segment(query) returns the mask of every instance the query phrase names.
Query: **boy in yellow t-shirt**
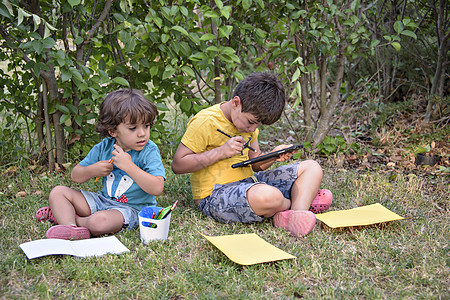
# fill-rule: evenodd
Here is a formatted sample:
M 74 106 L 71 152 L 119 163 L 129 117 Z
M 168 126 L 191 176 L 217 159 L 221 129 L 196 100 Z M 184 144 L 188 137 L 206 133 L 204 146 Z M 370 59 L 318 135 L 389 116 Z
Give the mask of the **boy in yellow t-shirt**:
M 271 170 L 266 170 L 276 161 L 287 161 L 293 153 L 286 153 L 277 158 L 256 163 L 240 168 L 231 168 L 231 165 L 261 155 L 258 143 L 259 126 L 272 124 L 280 118 L 285 105 L 285 93 L 283 85 L 275 76 L 269 73 L 253 73 L 240 82 L 236 88 L 232 99 L 202 110 L 189 121 L 187 129 L 175 154 L 172 167 L 175 174 L 191 173 L 191 184 L 193 197 L 200 210 L 205 214 L 220 222 L 241 222 L 248 223 L 261 221 L 265 218 L 273 217 L 274 225 L 286 229 L 294 236 L 307 235 L 313 228 L 316 221 L 314 213 L 322 212 L 329 208 L 332 201 L 332 193 L 326 189 L 319 190 L 323 174 L 319 164 L 311 160 L 284 166 Z M 287 148 L 291 145 L 279 145 L 271 151 Z

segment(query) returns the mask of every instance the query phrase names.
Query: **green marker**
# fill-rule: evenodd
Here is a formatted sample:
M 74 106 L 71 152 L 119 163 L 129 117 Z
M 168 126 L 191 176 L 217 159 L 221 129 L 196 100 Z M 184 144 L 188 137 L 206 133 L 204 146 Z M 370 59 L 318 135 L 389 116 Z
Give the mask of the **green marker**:
M 167 207 L 161 210 L 160 211 L 157 216 L 156 219 L 162 219 L 166 217 L 171 211 L 171 207 L 169 207 L 171 206 Z

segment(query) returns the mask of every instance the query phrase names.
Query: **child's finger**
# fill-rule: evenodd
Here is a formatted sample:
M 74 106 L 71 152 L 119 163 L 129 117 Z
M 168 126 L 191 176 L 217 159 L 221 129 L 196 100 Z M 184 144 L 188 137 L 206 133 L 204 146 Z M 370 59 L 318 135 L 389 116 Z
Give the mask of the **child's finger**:
M 123 150 L 119 145 L 115 144 L 114 145 L 115 150 L 119 153 L 123 152 Z
M 231 139 L 233 139 L 238 142 L 242 143 L 243 144 L 245 143 L 245 139 L 241 136 L 236 136 Z

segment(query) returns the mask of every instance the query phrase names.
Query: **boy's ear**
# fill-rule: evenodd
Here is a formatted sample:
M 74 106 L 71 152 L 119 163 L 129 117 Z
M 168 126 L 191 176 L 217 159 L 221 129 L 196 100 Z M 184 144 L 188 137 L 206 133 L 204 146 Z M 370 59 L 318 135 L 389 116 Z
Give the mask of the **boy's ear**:
M 115 138 L 116 136 L 116 134 L 114 130 L 108 130 L 108 132 L 110 136 Z
M 235 96 L 231 101 L 232 101 L 232 107 L 235 108 L 241 105 L 241 101 L 239 96 Z

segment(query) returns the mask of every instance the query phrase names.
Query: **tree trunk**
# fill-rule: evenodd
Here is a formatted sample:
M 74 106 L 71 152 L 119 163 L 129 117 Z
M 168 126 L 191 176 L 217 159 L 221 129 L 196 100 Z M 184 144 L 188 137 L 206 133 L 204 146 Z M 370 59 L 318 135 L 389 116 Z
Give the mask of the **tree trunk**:
M 221 98 L 220 69 L 218 54 L 214 59 L 214 92 L 215 96 L 214 99 L 214 103 L 216 104 L 221 102 Z M 212 34 L 214 34 L 217 38 L 218 44 L 219 42 L 219 37 L 217 28 L 216 24 L 213 23 L 215 22 L 211 22 L 211 28 Z M 211 7 L 215 7 L 215 3 L 214 0 L 211 0 Z
M 57 111 L 53 114 L 54 136 L 56 147 L 56 162 L 62 165 L 65 161 L 65 142 L 64 131 L 63 127 L 59 121 L 61 116 L 61 111 Z M 41 75 L 46 82 L 48 90 L 50 104 L 51 103 L 61 104 L 57 83 L 53 67 L 49 65 L 51 71 L 41 71 Z
M 301 100 L 303 107 L 303 117 L 305 129 L 305 140 L 311 143 L 314 130 L 314 127 L 311 109 L 311 104 L 312 102 L 308 96 L 308 74 L 304 74 L 298 78 L 301 88 Z M 293 34 L 294 41 L 299 57 L 302 57 L 304 62 L 306 61 L 306 57 L 305 50 L 299 37 L 298 33 Z
M 43 103 L 44 115 L 46 132 L 45 137 L 46 135 L 46 143 L 48 162 L 48 166 L 49 170 L 54 171 L 55 169 L 55 160 L 53 151 L 52 134 L 50 121 L 49 114 L 49 105 L 47 91 L 47 84 L 45 80 L 44 79 L 42 83 L 43 89 L 42 95 L 43 99 Z
M 437 59 L 436 67 L 433 80 L 428 102 L 424 119 L 427 122 L 431 121 L 434 109 L 435 99 L 436 96 L 443 96 L 443 89 L 438 87 L 443 86 L 443 82 L 445 77 L 446 68 L 445 67 L 447 63 L 447 54 L 449 50 L 450 46 L 450 33 L 446 33 L 448 24 L 446 24 L 445 19 L 446 12 L 447 8 L 447 0 L 439 0 L 439 9 L 434 9 L 435 18 L 436 22 L 436 32 L 438 48 Z
M 36 89 L 38 92 L 37 99 L 38 99 L 37 103 L 37 107 L 36 116 L 34 121 L 36 125 L 36 131 L 38 140 L 38 144 L 40 148 L 43 146 L 44 142 L 44 128 L 45 120 L 44 115 L 43 98 L 43 94 L 44 93 L 40 92 L 40 86 L 38 82 L 39 82 L 34 76 L 34 79 L 36 83 Z
M 338 47 L 337 66 L 337 70 L 336 75 L 335 84 L 331 91 L 330 99 L 327 105 L 325 100 L 325 103 L 321 105 L 321 114 L 318 126 L 314 135 L 313 148 L 317 145 L 321 143 L 327 135 L 330 129 L 330 125 L 332 124 L 332 117 L 338 103 L 339 102 L 340 88 L 342 84 L 344 76 L 345 64 L 346 58 L 344 54 L 345 48 L 341 43 Z M 322 79 L 326 81 L 326 78 Z M 326 106 L 322 108 L 322 105 Z

